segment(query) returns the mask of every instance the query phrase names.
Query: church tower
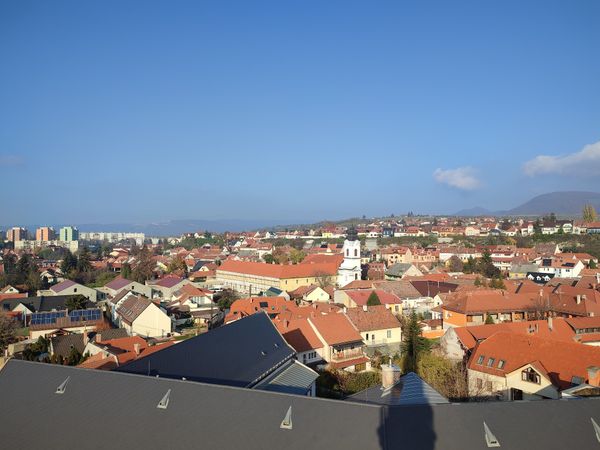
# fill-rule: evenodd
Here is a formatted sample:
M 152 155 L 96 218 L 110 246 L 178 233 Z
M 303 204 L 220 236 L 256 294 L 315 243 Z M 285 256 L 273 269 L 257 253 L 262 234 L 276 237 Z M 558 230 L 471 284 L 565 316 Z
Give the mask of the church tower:
M 343 251 L 344 259 L 338 271 L 338 285 L 342 287 L 355 280 L 360 280 L 362 271 L 361 268 L 361 260 L 360 247 L 361 243 L 358 238 L 356 230 L 352 227 L 347 230 L 347 236 L 343 246 Z

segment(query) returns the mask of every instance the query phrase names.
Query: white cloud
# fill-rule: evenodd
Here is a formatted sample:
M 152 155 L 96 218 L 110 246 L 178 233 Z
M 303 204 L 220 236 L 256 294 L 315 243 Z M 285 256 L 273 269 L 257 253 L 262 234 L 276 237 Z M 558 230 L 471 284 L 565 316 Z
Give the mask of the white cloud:
M 475 169 L 468 167 L 461 167 L 454 169 L 450 169 L 444 170 L 439 168 L 434 171 L 433 176 L 435 180 L 439 183 L 445 184 L 451 187 L 462 190 L 473 190 L 480 187 L 481 183 L 477 177 Z
M 8 167 L 21 165 L 23 162 L 23 158 L 17 155 L 1 154 L 0 155 L 0 167 Z
M 545 174 L 574 175 L 600 175 L 600 142 L 586 146 L 578 152 L 565 155 L 557 156 L 540 155 L 529 161 L 523 165 L 523 171 L 530 176 Z

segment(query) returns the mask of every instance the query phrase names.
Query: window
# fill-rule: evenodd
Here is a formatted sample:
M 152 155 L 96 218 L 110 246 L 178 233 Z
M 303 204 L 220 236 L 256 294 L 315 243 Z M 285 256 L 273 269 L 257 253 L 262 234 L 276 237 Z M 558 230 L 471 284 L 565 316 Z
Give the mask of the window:
M 483 380 L 479 378 L 477 378 L 476 383 L 476 385 L 478 389 L 482 389 L 483 385 Z
M 354 249 L 354 256 L 357 257 L 358 256 L 357 249 Z
M 541 384 L 541 379 L 540 375 L 531 368 L 529 368 L 522 371 L 522 380 L 525 381 L 537 384 Z
M 571 384 L 574 386 L 576 386 L 580 385 L 584 382 L 583 378 L 577 376 L 573 376 L 571 380 Z
M 366 370 L 366 363 L 362 363 L 360 364 L 356 364 L 355 367 L 355 371 L 358 372 Z
M 499 360 L 498 365 L 498 369 L 502 369 L 504 367 L 505 363 L 505 361 L 503 360 Z
M 365 338 L 368 342 L 369 339 L 369 335 L 370 334 L 366 333 L 366 338 Z
M 487 366 L 490 367 L 492 367 L 494 365 L 495 359 L 490 357 L 488 360 Z
M 486 388 L 488 391 L 492 391 L 493 387 L 492 383 L 491 381 L 487 381 L 486 384 Z
M 484 355 L 480 355 L 477 361 L 477 364 L 481 365 L 483 362 L 485 358 L 485 356 Z
M 391 330 L 387 330 L 387 337 L 388 339 L 392 337 L 391 334 Z

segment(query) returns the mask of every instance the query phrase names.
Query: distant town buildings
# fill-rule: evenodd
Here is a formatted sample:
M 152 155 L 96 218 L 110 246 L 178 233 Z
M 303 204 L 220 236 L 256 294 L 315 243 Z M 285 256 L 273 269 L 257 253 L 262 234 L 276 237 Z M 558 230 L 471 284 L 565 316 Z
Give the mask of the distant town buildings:
M 77 228 L 72 226 L 66 226 L 61 228 L 60 229 L 60 238 L 59 236 L 60 241 L 66 242 L 77 241 L 79 238 L 79 232 Z

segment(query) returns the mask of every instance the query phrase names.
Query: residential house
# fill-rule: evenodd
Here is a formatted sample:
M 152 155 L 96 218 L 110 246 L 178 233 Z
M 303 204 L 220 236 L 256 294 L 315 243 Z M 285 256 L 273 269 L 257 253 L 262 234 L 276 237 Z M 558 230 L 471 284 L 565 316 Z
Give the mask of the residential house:
M 396 295 L 381 289 L 345 289 L 335 291 L 334 296 L 335 303 L 342 304 L 349 308 L 362 307 L 367 305 L 369 297 L 374 293 L 377 297 L 380 303 L 390 310 L 393 314 L 398 315 L 402 314 L 402 300 Z
M 417 267 L 412 264 L 408 263 L 396 263 L 386 269 L 385 274 L 385 280 L 399 280 L 405 277 L 410 276 L 422 276 L 423 274 Z
M 254 314 L 258 312 L 266 312 L 272 319 L 284 311 L 288 311 L 295 312 L 298 308 L 295 302 L 282 297 L 252 297 L 248 298 L 240 299 L 234 301 L 225 319 L 225 323 L 232 322 Z
M 562 390 L 585 383 L 598 387 L 600 386 L 600 348 L 520 334 L 499 332 L 491 336 L 476 347 L 468 362 L 468 374 L 469 390 L 471 394 L 479 397 L 493 396 L 501 400 L 518 400 L 555 399 L 560 398 Z
M 116 325 L 126 329 L 130 335 L 138 335 L 146 337 L 164 337 L 171 333 L 172 325 L 171 320 L 164 310 L 145 297 L 129 293 L 126 298 L 120 299 L 115 308 Z
M 345 314 L 327 314 L 325 315 L 317 315 L 308 318 L 308 322 L 323 345 L 323 352 L 322 357 L 327 362 L 329 367 L 335 369 L 342 369 L 351 372 L 358 372 L 370 369 L 370 360 L 365 356 L 364 349 L 363 338 Z
M 137 294 L 143 295 L 150 298 L 152 294 L 152 287 L 138 282 L 126 279 L 120 276 L 118 276 L 107 283 L 104 287 L 99 289 L 111 297 L 113 297 L 120 293 L 122 290 L 126 289 L 133 292 Z
M 377 351 L 392 355 L 399 352 L 402 339 L 400 323 L 397 317 L 384 305 L 370 306 L 364 305 L 360 307 L 346 309 L 346 314 L 351 322 L 361 335 L 367 351 L 370 353 Z
M 189 339 L 139 360 L 133 361 L 116 369 L 117 371 L 156 377 L 265 390 L 314 396 L 317 373 L 296 361 L 296 352 L 286 342 L 265 313 L 255 314 Z
M 68 279 L 52 286 L 46 290 L 37 291 L 39 296 L 68 295 L 82 295 L 92 302 L 96 302 L 98 294 L 97 290 L 80 284 Z

